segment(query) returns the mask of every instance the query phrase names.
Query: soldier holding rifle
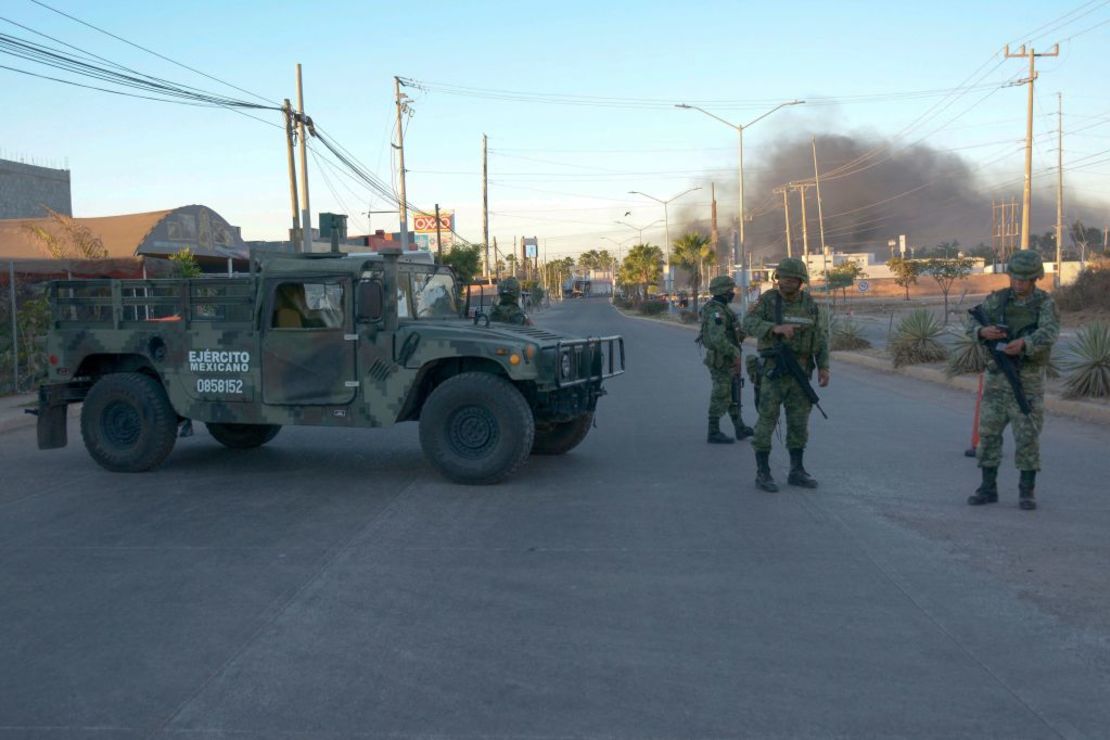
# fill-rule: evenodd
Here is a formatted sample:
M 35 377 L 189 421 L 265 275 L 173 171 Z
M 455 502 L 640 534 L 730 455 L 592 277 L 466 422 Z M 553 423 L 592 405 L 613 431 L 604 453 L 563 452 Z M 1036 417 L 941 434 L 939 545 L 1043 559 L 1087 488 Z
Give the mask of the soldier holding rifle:
M 729 305 L 734 297 L 735 282 L 729 276 L 717 276 L 712 279 L 709 286 L 713 298 L 704 305 L 700 311 L 701 331 L 697 339 L 706 349 L 704 364 L 708 366 L 712 386 L 709 405 L 707 442 L 713 444 L 730 444 L 734 441 L 732 437 L 721 432 L 719 425 L 720 417 L 726 410 L 731 418 L 736 440 L 752 436 L 753 430 L 744 424 L 741 415 L 740 390 L 742 386 L 741 363 L 741 343 L 744 337 L 736 317 Z
M 804 468 L 804 451 L 808 438 L 808 420 L 811 409 L 819 400 L 809 381 L 813 369 L 817 370 L 819 386 L 826 387 L 829 381 L 829 355 L 826 323 L 816 301 L 800 286 L 809 279 L 805 264 L 797 258 L 787 258 L 781 261 L 774 276 L 779 286 L 765 293 L 753 304 L 743 322 L 744 331 L 757 339 L 760 357 L 758 418 L 752 443 L 757 463 L 756 487 L 773 493 L 779 489 L 771 474 L 769 464 L 772 436 L 782 407 L 786 408 L 787 444 L 791 460 L 788 484 L 815 489 L 818 483 Z
M 966 329 L 968 335 L 984 343 L 990 351 L 979 422 L 978 464 L 982 472 L 981 486 L 967 499 L 970 506 L 998 502 L 997 473 L 1001 459 L 1003 430 L 1012 423 L 1015 444 L 1015 464 L 1020 472 L 1019 505 L 1022 510 L 1036 509 L 1035 492 L 1036 473 L 1040 469 L 1039 436 L 1043 426 L 1045 372 L 1052 348 L 1059 335 L 1059 314 L 1052 297 L 1036 287 L 1036 281 L 1044 275 L 1042 259 L 1036 251 L 1022 249 L 1012 256 L 1007 267 L 1011 287 L 991 293 L 982 304 L 971 310 Z

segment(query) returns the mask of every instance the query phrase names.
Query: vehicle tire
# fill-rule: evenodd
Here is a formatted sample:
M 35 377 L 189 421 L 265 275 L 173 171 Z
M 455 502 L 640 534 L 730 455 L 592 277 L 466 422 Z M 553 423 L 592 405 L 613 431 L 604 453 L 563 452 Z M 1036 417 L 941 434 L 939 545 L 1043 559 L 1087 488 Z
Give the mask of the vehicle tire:
M 85 446 L 94 460 L 105 469 L 115 472 L 143 472 L 157 467 L 171 451 L 176 441 L 178 418 L 160 382 L 139 372 L 109 374 L 102 377 L 92 386 L 83 404 L 81 415 L 81 430 Z
M 211 436 L 226 447 L 234 449 L 252 449 L 263 445 L 271 441 L 281 429 L 281 425 L 232 423 L 221 423 L 211 422 L 204 424 Z
M 537 424 L 531 453 L 538 455 L 560 455 L 570 451 L 584 440 L 592 427 L 593 413 L 588 412 L 566 422 L 544 423 Z
M 436 387 L 425 401 L 420 418 L 420 438 L 423 451 L 435 468 L 451 481 L 466 484 L 492 484 L 505 479 L 517 470 L 527 458 L 532 447 L 535 429 L 532 411 L 517 388 L 500 376 L 482 372 L 469 372 L 453 376 Z

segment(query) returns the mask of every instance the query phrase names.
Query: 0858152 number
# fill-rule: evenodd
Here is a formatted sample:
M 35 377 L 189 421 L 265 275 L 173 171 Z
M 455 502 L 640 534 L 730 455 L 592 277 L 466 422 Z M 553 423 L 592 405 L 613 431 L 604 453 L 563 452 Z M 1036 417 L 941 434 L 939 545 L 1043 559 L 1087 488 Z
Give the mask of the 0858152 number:
M 196 381 L 196 389 L 197 393 L 243 394 L 244 381 L 237 379 L 208 378 L 198 378 Z

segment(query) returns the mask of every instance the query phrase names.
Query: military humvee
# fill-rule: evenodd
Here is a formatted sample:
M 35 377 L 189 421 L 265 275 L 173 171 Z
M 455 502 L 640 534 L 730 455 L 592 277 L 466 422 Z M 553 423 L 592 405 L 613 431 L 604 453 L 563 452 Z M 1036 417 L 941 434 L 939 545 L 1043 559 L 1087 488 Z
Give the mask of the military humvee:
M 567 338 L 539 328 L 489 323 L 485 316 L 462 317 L 454 274 L 447 268 L 394 251 L 360 255 L 326 253 L 252 258 L 250 276 L 167 280 L 59 280 L 48 285 L 53 320 L 48 338 L 49 377 L 39 390 L 38 443 L 41 450 L 66 446 L 66 405 L 83 401 L 80 426 L 85 446 L 95 461 L 110 471 L 135 472 L 156 468 L 171 451 L 179 434 L 190 433 L 193 421 L 204 422 L 212 437 L 229 448 L 253 448 L 270 442 L 284 425 L 380 427 L 417 420 L 422 448 L 432 465 L 450 480 L 471 484 L 495 483 L 514 473 L 530 454 L 563 454 L 581 442 L 590 429 L 603 380 L 624 372 L 623 338 Z

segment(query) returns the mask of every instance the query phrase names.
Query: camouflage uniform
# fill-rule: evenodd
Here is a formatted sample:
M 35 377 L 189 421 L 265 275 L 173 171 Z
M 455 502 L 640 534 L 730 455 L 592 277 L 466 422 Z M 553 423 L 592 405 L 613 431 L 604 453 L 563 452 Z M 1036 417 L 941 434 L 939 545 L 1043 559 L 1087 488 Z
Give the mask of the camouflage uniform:
M 1014 464 L 1022 473 L 1022 508 L 1033 508 L 1033 486 L 1036 471 L 1041 469 L 1039 437 L 1044 421 L 1045 372 L 1053 346 L 1059 335 L 1059 315 L 1055 302 L 1049 294 L 1037 288 L 1025 299 L 1020 299 L 1011 287 L 991 293 L 981 305 L 990 324 L 1008 327 L 1008 337 L 996 343 L 1005 344 L 1014 339 L 1023 338 L 1026 345 L 1019 356 L 1021 386 L 1032 410 L 1028 417 L 1021 412 L 1012 387 L 993 359 L 989 359 L 980 410 L 978 464 L 983 471 L 984 483 L 968 503 L 989 503 L 997 500 L 996 473 L 1002 458 L 1003 433 L 1007 425 L 1012 425 L 1015 447 Z M 1040 256 L 1027 250 L 1015 254 L 1009 270 L 1016 278 L 1034 280 L 1044 274 Z M 965 326 L 968 336 L 981 341 L 980 330 L 984 327 L 971 317 Z
M 531 321 L 519 305 L 520 293 L 520 285 L 516 278 L 507 278 L 500 282 L 498 289 L 499 301 L 491 310 L 489 316 L 490 322 L 497 322 L 521 325 L 532 325 Z
M 826 322 L 819 306 L 809 293 L 799 288 L 794 300 L 786 300 L 777 288 L 767 291 L 752 305 L 743 321 L 743 329 L 757 340 L 761 361 L 759 369 L 758 406 L 759 417 L 752 442 L 761 474 L 757 480 L 758 484 L 766 473 L 765 485 L 759 485 L 766 490 L 776 490 L 766 467 L 772 444 L 772 436 L 780 415 L 780 407 L 785 408 L 787 431 L 786 444 L 792 459 L 791 483 L 815 488 L 816 483 L 803 472 L 802 453 L 808 441 L 808 420 L 812 406 L 795 377 L 775 371 L 775 359 L 768 353 L 779 340 L 787 345 L 805 372 L 812 374 L 814 369 L 826 370 L 830 367 Z M 808 278 L 804 265 L 800 260 L 787 258 L 780 264 L 777 276 Z M 779 323 L 794 323 L 796 328 L 792 339 L 778 338 L 771 331 Z M 804 479 L 797 472 L 803 473 L 807 483 L 796 482 Z
M 744 337 L 737 318 L 729 306 L 734 282 L 728 276 L 718 276 L 711 281 L 710 290 L 714 297 L 704 305 L 700 311 L 701 330 L 698 339 L 706 351 L 703 361 L 710 371 L 711 389 L 708 413 L 708 432 L 707 441 L 713 443 L 732 443 L 732 439 L 719 431 L 719 419 L 726 411 L 732 420 L 736 439 L 743 439 L 752 435 L 752 429 L 743 424 L 739 402 L 733 400 L 732 392 L 735 367 L 741 357 L 741 343 Z

